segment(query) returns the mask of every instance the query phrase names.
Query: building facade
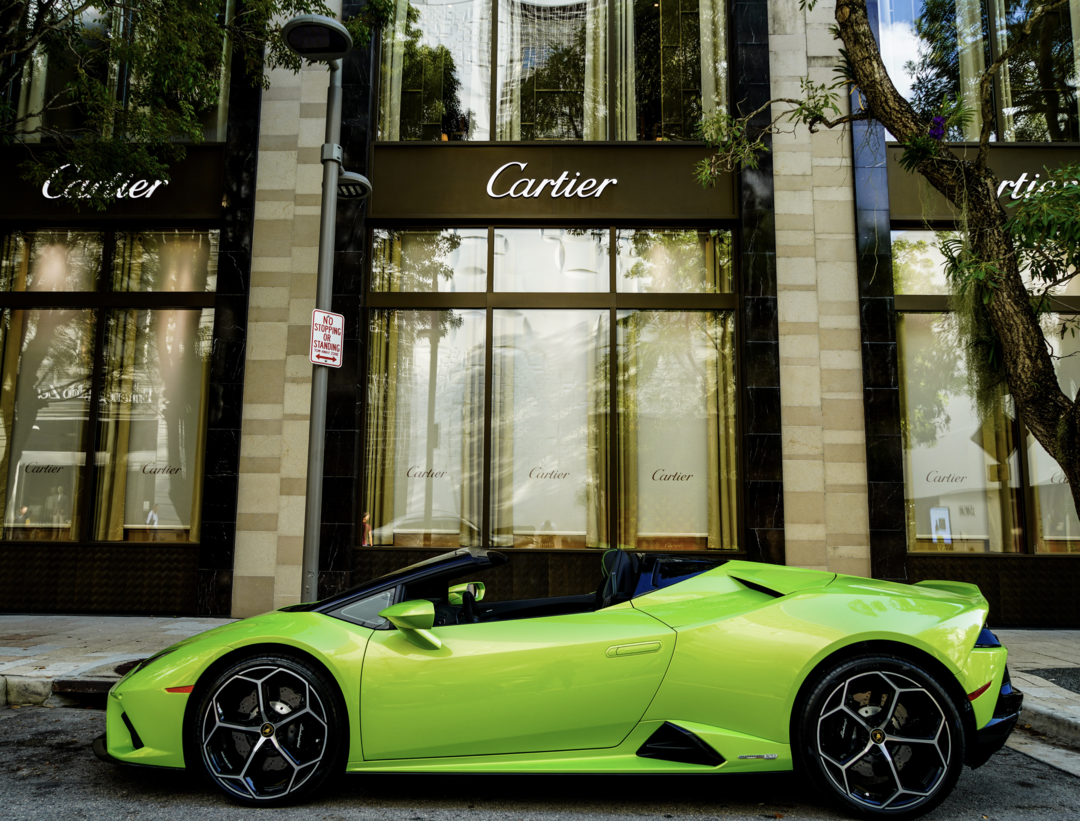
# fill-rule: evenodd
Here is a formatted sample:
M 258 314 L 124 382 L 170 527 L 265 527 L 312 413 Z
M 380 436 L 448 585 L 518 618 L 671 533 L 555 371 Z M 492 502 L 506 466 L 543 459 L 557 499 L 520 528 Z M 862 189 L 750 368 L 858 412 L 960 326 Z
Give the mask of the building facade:
M 494 546 L 514 556 L 488 590 L 496 598 L 572 595 L 596 588 L 599 553 L 612 546 L 782 563 L 895 580 L 953 578 L 980 583 L 1002 624 L 1077 624 L 1068 600 L 1079 523 L 1052 465 L 1005 407 L 981 423 L 967 396 L 936 244 L 958 219 L 899 169 L 885 133 L 866 128 L 818 132 L 782 125 L 758 164 L 702 189 L 692 171 L 708 150 L 694 139 L 696 122 L 718 108 L 754 110 L 772 97 L 798 97 L 802 78 L 831 83 L 839 53 L 829 4 L 738 2 L 402 1 L 380 35 L 344 63 L 344 164 L 373 180 L 370 201 L 339 204 L 333 310 L 345 316 L 345 364 L 330 371 L 319 580 L 323 595 L 457 546 Z M 101 215 L 67 208 L 28 188 L 4 214 L 4 378 L 0 403 L 6 489 L 0 609 L 249 615 L 300 601 L 312 365 L 307 357 L 315 288 L 327 72 L 319 65 L 274 74 L 262 95 L 234 80 L 218 143 L 191 151 L 192 170 L 136 205 L 121 200 Z M 1067 12 L 1055 19 L 1038 82 L 1018 59 L 1000 103 L 993 164 L 1017 196 L 1042 168 L 1080 158 L 1070 39 L 1080 26 Z M 953 40 L 958 58 L 904 82 L 916 101 L 943 87 L 968 94 L 972 73 L 1007 41 L 1015 21 L 957 3 L 957 15 L 982 33 Z M 912 45 L 930 37 L 918 5 L 882 15 L 882 49 L 900 77 Z M 1062 585 L 1058 602 L 1047 601 L 1046 583 Z

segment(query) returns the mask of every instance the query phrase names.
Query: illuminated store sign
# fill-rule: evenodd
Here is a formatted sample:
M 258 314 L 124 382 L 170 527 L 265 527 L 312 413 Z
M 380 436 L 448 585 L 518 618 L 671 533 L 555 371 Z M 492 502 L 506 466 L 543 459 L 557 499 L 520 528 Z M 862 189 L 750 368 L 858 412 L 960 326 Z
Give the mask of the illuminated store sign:
M 505 188 L 508 179 L 499 179 L 509 168 L 516 167 L 523 174 L 529 163 L 519 162 L 511 162 L 503 165 L 492 174 L 487 183 L 487 192 L 490 197 L 497 199 L 509 196 L 514 199 L 521 197 L 537 198 L 546 192 L 551 198 L 561 197 L 565 198 L 576 197 L 582 198 L 599 197 L 607 187 L 617 185 L 618 180 L 613 178 L 598 180 L 594 178 L 581 179 L 581 172 L 577 172 L 572 176 L 564 170 L 557 179 L 539 179 L 521 177 L 512 183 L 508 189 Z M 498 183 L 498 188 L 505 189 L 502 193 L 496 193 L 495 188 Z
M 55 177 L 65 169 L 71 167 L 71 163 L 58 167 L 44 184 L 41 190 L 43 196 L 48 199 L 86 199 L 93 195 L 98 189 L 103 187 L 103 193 L 116 199 L 149 199 L 160 187 L 168 185 L 168 181 L 160 180 L 149 181 L 144 179 L 137 180 L 118 174 L 111 179 L 102 181 L 76 180 L 61 188 L 55 187 Z

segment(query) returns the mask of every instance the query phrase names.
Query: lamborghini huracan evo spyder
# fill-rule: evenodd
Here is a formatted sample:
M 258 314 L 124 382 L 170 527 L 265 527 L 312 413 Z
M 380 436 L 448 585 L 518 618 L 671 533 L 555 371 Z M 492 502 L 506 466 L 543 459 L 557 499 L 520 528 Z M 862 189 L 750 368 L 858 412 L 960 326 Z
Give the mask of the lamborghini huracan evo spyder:
M 933 808 L 952 790 L 964 763 L 976 768 L 1002 746 L 1018 718 L 1022 696 L 1009 683 L 1005 649 L 985 627 L 988 604 L 975 586 L 934 580 L 911 586 L 758 563 L 610 550 L 600 557 L 600 589 L 587 595 L 515 601 L 485 600 L 485 572 L 511 559 L 495 550 L 465 548 L 407 567 L 321 602 L 298 605 L 223 626 L 188 639 L 146 660 L 113 687 L 108 697 L 107 733 L 95 741 L 95 753 L 107 762 L 202 770 L 223 793 L 244 805 L 271 806 L 302 799 L 338 772 L 601 773 L 712 773 L 805 770 L 823 792 L 857 815 L 910 818 Z

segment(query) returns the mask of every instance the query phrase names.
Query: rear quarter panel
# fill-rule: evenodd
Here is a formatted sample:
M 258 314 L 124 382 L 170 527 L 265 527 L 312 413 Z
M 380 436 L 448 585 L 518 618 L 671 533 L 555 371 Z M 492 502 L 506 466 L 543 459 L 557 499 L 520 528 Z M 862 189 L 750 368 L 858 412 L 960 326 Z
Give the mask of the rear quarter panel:
M 677 642 L 669 672 L 644 719 L 690 721 L 789 744 L 790 716 L 801 686 L 814 669 L 831 655 L 851 645 L 867 641 L 891 641 L 919 649 L 939 661 L 967 687 L 969 654 L 987 614 L 986 599 L 844 576 L 827 587 L 800 591 L 778 598 L 746 589 L 723 573 L 723 568 L 696 578 L 696 595 L 689 597 L 641 596 L 632 603 L 677 630 Z M 681 584 L 668 589 L 674 594 Z

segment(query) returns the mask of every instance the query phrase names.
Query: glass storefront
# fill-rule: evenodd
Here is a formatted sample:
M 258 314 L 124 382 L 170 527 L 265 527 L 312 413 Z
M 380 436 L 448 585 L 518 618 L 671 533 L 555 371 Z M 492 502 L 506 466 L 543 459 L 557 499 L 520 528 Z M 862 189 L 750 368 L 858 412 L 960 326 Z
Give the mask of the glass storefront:
M 1080 528 L 1070 490 L 1056 461 L 1026 432 L 1008 395 L 989 415 L 981 419 L 972 397 L 956 318 L 949 312 L 906 313 L 897 316 L 909 550 L 918 552 L 981 553 L 1051 553 L 1080 552 Z M 938 296 L 947 308 L 942 256 L 935 246 L 940 236 L 930 231 L 893 231 L 894 286 L 898 295 Z M 1069 333 L 1060 333 L 1065 315 L 1048 314 L 1043 319 L 1063 391 L 1073 396 L 1080 390 L 1080 342 Z
M 897 87 L 926 121 L 939 112 L 944 96 L 960 102 L 973 114 L 966 127 L 956 126 L 946 139 L 978 141 L 983 122 L 977 93 L 981 75 L 1016 40 L 1031 14 L 1041 5 L 1027 0 L 948 0 L 938 3 L 913 1 L 879 4 L 881 54 Z M 995 122 L 990 124 L 995 139 L 1007 142 L 1074 142 L 1080 140 L 1080 103 L 1076 91 L 1076 79 L 1080 70 L 1080 0 L 1072 0 L 1042 16 L 1020 51 L 1006 60 L 994 82 Z
M 460 289 L 463 294 L 475 293 L 476 307 L 423 310 L 390 307 L 391 294 L 370 312 L 363 545 L 449 547 L 486 544 L 542 548 L 737 549 L 737 468 L 734 316 L 731 311 L 695 309 L 695 296 L 730 288 L 731 238 L 725 231 L 574 228 L 487 228 L 493 266 L 490 276 L 481 250 L 460 253 L 466 236 L 478 241 L 482 229 L 376 230 L 372 291 L 382 293 L 385 282 L 411 284 L 414 291 L 431 294 L 441 283 L 480 282 Z M 650 293 L 685 295 L 685 304 L 661 311 L 619 307 L 619 292 Z M 602 295 L 609 307 L 573 305 Z
M 517 2 L 513 0 L 469 0 L 451 3 L 440 0 L 399 1 L 383 34 L 378 139 L 392 141 L 691 140 L 703 114 L 728 107 L 728 56 L 726 7 L 712 0 L 610 0 Z
M 95 54 L 106 40 L 119 43 L 140 37 L 135 14 L 118 7 L 84 5 L 71 11 L 80 30 L 69 32 L 73 50 L 61 60 L 46 47 L 39 45 L 19 77 L 14 82 L 11 96 L 19 141 L 26 143 L 47 143 L 59 136 L 85 129 L 89 112 L 77 93 L 87 74 L 101 82 L 111 97 L 125 105 L 139 105 L 148 92 L 140 82 L 139 67 L 124 63 L 102 64 Z M 184 99 L 185 104 L 192 105 L 202 126 L 202 139 L 206 142 L 225 142 L 228 114 L 231 48 L 225 43 L 222 47 L 216 99 Z M 235 0 L 226 0 L 221 9 L 226 16 L 234 15 Z M 83 59 L 76 65 L 76 51 L 82 51 Z
M 198 542 L 213 308 L 154 308 L 152 302 L 161 292 L 206 293 L 216 287 L 217 231 L 90 232 L 57 230 L 16 233 L 5 237 L 0 280 L 8 293 L 39 292 L 42 303 L 61 291 L 93 307 L 4 309 L 0 334 L 0 471 L 7 483 L 0 490 L 4 515 L 2 538 L 50 541 L 153 541 Z M 146 308 L 118 307 L 136 293 L 145 294 Z

